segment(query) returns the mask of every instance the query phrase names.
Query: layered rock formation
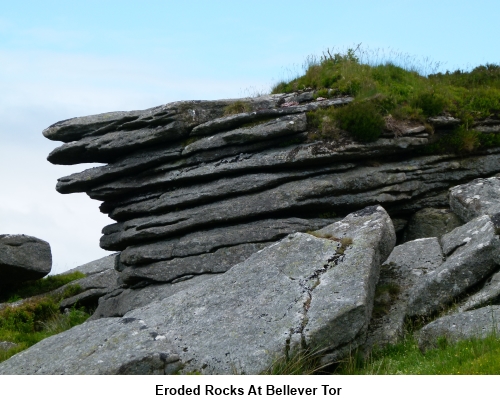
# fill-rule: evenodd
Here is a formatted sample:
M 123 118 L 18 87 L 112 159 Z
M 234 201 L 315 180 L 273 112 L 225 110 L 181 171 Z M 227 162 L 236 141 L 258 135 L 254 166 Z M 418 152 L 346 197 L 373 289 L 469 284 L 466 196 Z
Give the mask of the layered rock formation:
M 491 150 L 480 156 L 418 156 L 417 150 L 428 143 L 430 135 L 424 126 L 409 127 L 400 137 L 389 131 L 377 141 L 368 144 L 357 142 L 347 134 L 329 141 L 311 141 L 307 112 L 330 106 L 341 106 L 352 101 L 349 97 L 315 101 L 312 91 L 235 100 L 175 102 L 147 110 L 110 113 L 58 122 L 43 132 L 48 139 L 65 142 L 48 156 L 49 161 L 56 164 L 99 162 L 105 165 L 59 179 L 56 189 L 62 193 L 85 192 L 92 198 L 104 201 L 100 209 L 118 222 L 103 229 L 101 248 L 122 252 L 117 260 L 117 270 L 121 271 L 120 285 L 133 286 L 140 282 L 167 283 L 186 276 L 224 272 L 262 248 L 288 234 L 321 228 L 341 216 L 368 205 L 382 203 L 394 218 L 407 217 L 420 208 L 446 205 L 446 190 L 451 186 L 476 177 L 495 174 L 500 166 L 500 149 Z M 432 122 L 439 133 L 460 122 L 446 117 L 436 117 Z
M 89 322 L 45 341 L 1 365 L 0 373 L 162 373 L 185 372 L 220 373 L 255 373 L 264 371 L 278 357 L 300 349 L 323 347 L 323 362 L 333 362 L 360 345 L 367 348 L 397 341 L 408 318 L 432 316 L 459 299 L 458 311 L 469 311 L 497 301 L 500 293 L 497 272 L 500 263 L 498 178 L 476 179 L 500 173 L 500 147 L 468 155 L 423 155 L 422 148 L 461 122 L 449 116 L 429 119 L 436 132 L 431 136 L 424 126 L 409 127 L 397 134 L 388 131 L 374 143 L 359 143 L 347 133 L 322 141 L 315 140 L 307 112 L 351 102 L 349 97 L 317 101 L 311 92 L 235 100 L 177 102 L 147 110 L 110 113 L 58 122 L 43 132 L 47 138 L 65 142 L 48 156 L 56 164 L 95 162 L 107 164 L 59 179 L 57 188 L 61 193 L 86 192 L 91 198 L 102 200 L 101 210 L 117 222 L 104 228 L 100 246 L 120 253 L 88 267 L 101 269 L 85 281 L 84 292 L 61 305 L 69 306 L 99 297 L 99 306 Z M 497 120 L 479 122 L 475 128 L 484 133 L 496 131 Z M 402 244 L 394 248 L 397 231 Z

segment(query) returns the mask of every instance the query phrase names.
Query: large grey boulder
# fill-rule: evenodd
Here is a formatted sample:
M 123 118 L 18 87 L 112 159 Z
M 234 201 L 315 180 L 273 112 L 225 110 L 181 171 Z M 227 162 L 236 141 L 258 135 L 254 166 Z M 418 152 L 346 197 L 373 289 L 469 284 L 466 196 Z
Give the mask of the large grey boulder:
M 457 186 L 450 189 L 450 207 L 463 221 L 467 222 L 479 216 L 486 214 L 491 216 L 500 213 L 500 178 L 496 177 L 490 178 L 482 178 L 476 179 L 469 183 Z
M 500 306 L 488 306 L 483 308 L 447 316 L 438 319 L 423 327 L 420 331 L 418 337 L 418 343 L 421 350 L 425 350 L 436 347 L 440 338 L 445 338 L 447 342 L 452 343 L 462 340 L 474 338 L 484 338 L 493 334 L 498 335 L 500 332 Z
M 256 253 L 224 274 L 207 279 L 163 299 L 127 313 L 123 318 L 106 318 L 87 322 L 63 333 L 45 340 L 0 364 L 0 374 L 152 374 L 200 372 L 204 374 L 258 374 L 269 368 L 277 357 L 308 347 L 316 348 L 320 343 L 333 358 L 350 346 L 354 347 L 364 339 L 369 322 L 374 291 L 378 276 L 380 261 L 385 259 L 394 246 L 395 236 L 391 220 L 383 208 L 375 206 L 353 213 L 340 222 L 318 231 L 317 237 L 310 234 L 296 233 Z
M 438 239 L 434 237 L 414 240 L 395 247 L 381 267 L 380 276 L 375 293 L 373 314 L 365 347 L 368 351 L 374 345 L 383 346 L 389 343 L 394 344 L 403 336 L 410 292 L 413 287 L 418 284 L 422 277 L 431 272 L 443 263 L 443 254 Z
M 411 291 L 408 309 L 408 316 L 422 316 L 429 315 L 441 309 L 470 288 L 491 274 L 500 263 L 500 243 L 496 227 L 488 215 L 483 215 L 452 231 L 441 238 L 441 242 L 446 261 L 434 270 L 425 275 L 418 284 Z
M 404 240 L 409 241 L 422 238 L 439 237 L 451 231 L 464 223 L 460 218 L 449 209 L 441 208 L 425 208 L 416 212 L 410 219 L 404 233 Z
M 52 265 L 52 257 L 49 243 L 35 237 L 24 235 L 0 235 L 0 277 L 2 287 L 13 285 L 26 281 L 39 279 L 44 277 L 50 272 Z

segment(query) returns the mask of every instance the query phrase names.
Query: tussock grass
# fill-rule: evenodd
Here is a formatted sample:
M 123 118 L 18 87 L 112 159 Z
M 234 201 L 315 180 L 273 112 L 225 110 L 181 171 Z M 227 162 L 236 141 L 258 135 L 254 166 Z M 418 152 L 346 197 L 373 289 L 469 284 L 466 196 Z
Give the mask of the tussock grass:
M 389 345 L 382 349 L 375 348 L 369 356 L 365 357 L 361 351 L 355 351 L 344 360 L 336 364 L 321 364 L 321 358 L 324 352 L 320 350 L 310 351 L 306 350 L 295 353 L 288 357 L 284 356 L 277 359 L 264 374 L 283 375 L 337 374 L 348 375 L 473 375 L 477 374 L 486 375 L 493 375 L 500 374 L 500 337 L 493 334 L 483 339 L 470 339 L 451 344 L 443 338 L 438 340 L 438 348 L 429 350 L 423 353 L 419 350 L 417 341 L 413 335 L 409 335 L 398 344 Z
M 64 331 L 85 321 L 90 315 L 82 309 L 73 308 L 68 313 L 62 314 L 59 309 L 59 300 L 53 296 L 45 296 L 45 297 L 29 299 L 17 306 L 8 306 L 0 310 L 0 341 L 16 342 L 17 346 L 6 351 L 0 350 L 0 362 L 50 336 Z
M 493 334 L 484 339 L 469 339 L 451 345 L 444 339 L 440 338 L 438 348 L 427 351 L 423 353 L 419 350 L 416 340 L 412 335 L 408 337 L 400 343 L 388 346 L 381 350 L 376 350 L 366 359 L 356 353 L 340 364 L 334 373 L 341 374 L 364 374 L 393 375 L 397 374 L 412 375 L 461 375 L 484 374 L 500 374 L 500 338 Z
M 427 151 L 431 153 L 446 151 L 468 153 L 479 148 L 500 145 L 499 135 L 480 135 L 472 130 L 472 122 L 500 114 L 500 65 L 494 64 L 481 65 L 469 71 L 457 70 L 453 72 L 437 73 L 440 63 L 432 63 L 425 59 L 422 61 L 403 53 L 364 50 L 359 46 L 341 53 L 328 50 L 320 57 L 309 56 L 303 66 L 304 73 L 288 81 L 282 81 L 273 87 L 272 93 L 284 93 L 314 88 L 316 97 L 332 97 L 348 95 L 355 98 L 354 102 L 345 107 L 324 109 L 309 113 L 308 118 L 316 135 L 316 139 L 337 139 L 341 130 L 346 130 L 359 140 L 366 142 L 376 140 L 384 128 L 384 118 L 390 117 L 392 122 L 405 121 L 424 124 L 429 117 L 445 114 L 461 119 L 462 125 L 458 130 L 449 134 L 447 139 Z
M 36 281 L 25 283 L 17 289 L 9 294 L 6 300 L 14 304 L 3 307 L 0 311 L 0 341 L 14 342 L 17 346 L 7 350 L 0 350 L 0 362 L 4 361 L 19 352 L 50 336 L 64 331 L 84 322 L 90 315 L 85 308 L 73 308 L 64 314 L 60 312 L 59 304 L 62 299 L 81 293 L 81 287 L 76 284 L 69 285 L 58 294 L 52 292 L 70 282 L 86 277 L 81 271 L 69 274 L 50 276 Z M 20 303 L 15 303 L 24 298 L 25 300 Z
M 269 368 L 262 374 L 269 375 L 308 375 L 322 373 L 320 372 L 330 365 L 328 364 L 321 364 L 321 357 L 325 351 L 317 350 L 305 349 L 307 350 L 300 350 L 288 355 L 284 355 L 277 358 Z

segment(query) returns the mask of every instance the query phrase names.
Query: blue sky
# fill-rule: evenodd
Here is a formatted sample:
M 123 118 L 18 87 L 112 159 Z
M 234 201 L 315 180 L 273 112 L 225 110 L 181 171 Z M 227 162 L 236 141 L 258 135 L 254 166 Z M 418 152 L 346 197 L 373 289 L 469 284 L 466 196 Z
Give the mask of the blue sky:
M 318 55 L 328 47 L 340 50 L 362 43 L 362 48 L 370 50 L 371 61 L 404 54 L 424 66 L 428 61 L 439 62 L 441 70 L 465 69 L 486 63 L 500 63 L 498 40 L 498 22 L 500 15 L 500 1 L 355 1 L 162 1 L 10 1 L 0 0 L 0 208 L 0 233 L 26 233 L 51 242 L 55 273 L 106 255 L 98 246 L 101 228 L 110 221 L 86 195 L 59 195 L 54 189 L 57 178 L 90 166 L 53 166 L 46 161 L 46 155 L 58 144 L 42 138 L 41 131 L 54 122 L 67 118 L 109 111 L 146 108 L 176 100 L 229 98 L 246 96 L 268 91 L 273 84 L 301 72 L 301 65 L 309 54 Z

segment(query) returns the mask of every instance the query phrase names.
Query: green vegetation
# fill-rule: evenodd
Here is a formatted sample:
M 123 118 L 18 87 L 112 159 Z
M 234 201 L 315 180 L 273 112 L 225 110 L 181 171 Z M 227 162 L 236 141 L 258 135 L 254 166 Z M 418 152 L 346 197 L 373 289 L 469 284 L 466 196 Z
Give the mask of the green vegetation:
M 272 89 L 272 93 L 284 93 L 314 88 L 316 97 L 353 96 L 355 101 L 345 107 L 324 109 L 309 113 L 308 120 L 312 128 L 312 140 L 321 139 L 337 139 L 346 130 L 357 139 L 366 142 L 376 140 L 387 126 L 387 119 L 402 126 L 406 123 L 424 124 L 429 117 L 443 114 L 447 114 L 460 119 L 462 123 L 458 130 L 447 135 L 447 139 L 429 149 L 430 153 L 445 151 L 460 152 L 466 153 L 479 148 L 500 145 L 500 135 L 479 134 L 471 130 L 473 121 L 500 114 L 500 65 L 490 64 L 479 66 L 469 71 L 458 70 L 444 73 L 424 74 L 425 67 L 420 66 L 416 63 L 408 63 L 408 57 L 403 58 L 405 67 L 398 66 L 397 62 L 370 62 L 367 51 L 361 50 L 359 46 L 355 49 L 349 49 L 344 53 L 332 53 L 328 49 L 321 58 L 309 57 L 305 65 L 305 73 L 293 80 L 280 82 Z
M 55 290 L 71 282 L 86 277 L 82 272 L 74 272 L 73 273 L 50 276 L 34 281 L 24 283 L 14 291 L 11 291 L 7 297 L 0 297 L 0 301 L 14 302 L 24 298 L 47 293 Z
M 411 335 L 400 343 L 395 345 L 390 345 L 381 350 L 376 350 L 366 359 L 356 353 L 340 364 L 335 372 L 339 374 L 406 374 L 445 375 L 500 374 L 500 340 L 496 335 L 491 335 L 484 339 L 475 339 L 465 340 L 451 345 L 444 339 L 439 339 L 437 348 L 422 353 L 419 349 L 415 338 Z
M 392 283 L 386 283 L 384 284 L 378 284 L 376 288 L 374 300 L 373 314 L 373 318 L 377 319 L 389 313 L 391 305 L 400 293 L 400 288 L 398 284 Z
M 242 113 L 247 112 L 251 112 L 252 110 L 250 104 L 241 101 L 237 101 L 227 106 L 224 110 L 224 116 L 225 116 Z
M 13 348 L 6 350 L 0 350 L 0 362 L 50 336 L 62 332 L 85 321 L 90 315 L 85 308 L 72 308 L 68 313 L 60 313 L 59 304 L 61 300 L 77 294 L 83 289 L 77 284 L 71 284 L 57 294 L 52 292 L 72 281 L 85 277 L 84 273 L 76 272 L 71 274 L 50 276 L 36 281 L 25 283 L 6 297 L 5 301 L 12 303 L 0 309 L 0 340 L 17 344 Z M 22 303 L 16 303 L 16 301 L 26 298 Z
M 266 375 L 306 375 L 317 374 L 329 365 L 320 363 L 320 359 L 323 351 L 307 350 L 298 350 L 291 354 L 278 357 L 273 363 L 270 368 L 263 373 Z
M 72 308 L 67 314 L 62 314 L 59 309 L 59 300 L 52 296 L 41 297 L 43 298 L 30 299 L 18 306 L 8 306 L 0 310 L 0 341 L 16 342 L 17 346 L 5 351 L 0 350 L 0 362 L 50 336 L 66 330 L 85 321 L 90 315 L 83 309 Z
M 471 339 L 452 344 L 443 338 L 437 341 L 438 347 L 422 353 L 418 347 L 417 342 L 413 335 L 410 335 L 400 343 L 393 345 L 389 345 L 383 349 L 375 349 L 366 359 L 359 350 L 351 354 L 347 359 L 335 364 L 321 364 L 322 351 L 300 351 L 291 355 L 278 358 L 264 374 L 283 375 L 303 375 L 314 374 L 375 375 L 449 375 L 500 374 L 500 340 L 496 335 L 491 335 L 484 339 Z

